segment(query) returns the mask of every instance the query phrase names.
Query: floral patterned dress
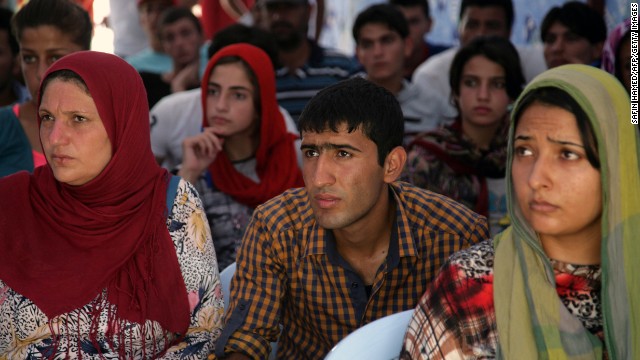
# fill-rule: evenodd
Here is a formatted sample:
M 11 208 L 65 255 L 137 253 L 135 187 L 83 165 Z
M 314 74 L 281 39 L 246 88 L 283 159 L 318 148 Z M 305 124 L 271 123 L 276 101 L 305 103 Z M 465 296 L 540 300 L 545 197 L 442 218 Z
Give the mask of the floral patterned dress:
M 0 280 L 0 359 L 66 359 L 78 357 L 78 353 L 85 359 L 117 359 L 120 347 L 124 346 L 127 359 L 141 359 L 145 357 L 155 357 L 159 349 L 163 349 L 166 342 L 176 338 L 165 339 L 158 323 L 151 323 L 153 330 L 151 338 L 142 342 L 140 325 L 135 323 L 125 323 L 125 328 L 119 330 L 125 332 L 126 344 L 120 344 L 117 339 L 107 337 L 108 325 L 108 311 L 114 311 L 114 306 L 107 302 L 106 290 L 82 308 L 57 316 L 49 325 L 49 320 L 41 310 L 28 299 L 17 293 Z M 194 188 L 181 179 L 167 224 L 174 244 L 187 292 L 191 313 L 189 330 L 181 342 L 169 348 L 162 359 L 206 359 L 213 350 L 215 342 L 221 332 L 223 324 L 223 301 L 218 269 L 211 235 L 201 203 Z M 97 326 L 85 315 L 100 310 L 99 320 Z M 97 331 L 98 344 L 91 343 L 88 335 L 92 328 Z M 51 327 L 55 327 L 55 334 L 70 334 L 70 336 L 60 336 L 58 341 L 53 341 Z

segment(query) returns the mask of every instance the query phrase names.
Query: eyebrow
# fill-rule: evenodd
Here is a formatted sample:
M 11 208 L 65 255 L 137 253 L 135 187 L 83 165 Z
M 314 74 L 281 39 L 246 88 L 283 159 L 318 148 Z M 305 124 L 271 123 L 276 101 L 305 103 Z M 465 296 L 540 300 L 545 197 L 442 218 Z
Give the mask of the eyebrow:
M 355 152 L 362 152 L 361 150 L 353 146 L 346 144 L 322 143 L 324 144 L 301 144 L 300 149 L 303 150 L 307 149 L 312 150 L 328 150 L 347 149 L 351 150 Z
M 238 86 L 233 86 L 229 87 L 229 89 L 234 90 L 242 90 L 250 92 L 254 92 L 249 88 L 244 86 L 236 85 Z M 213 87 L 222 88 L 222 86 L 220 84 L 212 82 L 208 82 L 208 87 Z
M 553 143 L 554 143 L 562 145 L 577 146 L 575 147 L 585 148 L 584 146 L 570 141 L 560 140 L 551 138 L 547 136 L 547 140 Z M 514 141 L 520 140 L 523 141 L 527 141 L 532 140 L 532 136 L 521 135 L 519 135 L 515 137 Z

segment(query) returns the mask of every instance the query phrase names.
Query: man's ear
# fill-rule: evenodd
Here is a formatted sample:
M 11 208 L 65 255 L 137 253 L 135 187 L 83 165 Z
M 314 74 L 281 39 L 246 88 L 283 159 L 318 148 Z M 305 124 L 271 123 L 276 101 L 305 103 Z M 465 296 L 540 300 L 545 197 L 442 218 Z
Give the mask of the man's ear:
M 387 184 L 397 180 L 400 176 L 404 168 L 406 162 L 407 156 L 406 150 L 401 146 L 396 146 L 387 156 L 383 167 L 384 173 L 384 180 Z

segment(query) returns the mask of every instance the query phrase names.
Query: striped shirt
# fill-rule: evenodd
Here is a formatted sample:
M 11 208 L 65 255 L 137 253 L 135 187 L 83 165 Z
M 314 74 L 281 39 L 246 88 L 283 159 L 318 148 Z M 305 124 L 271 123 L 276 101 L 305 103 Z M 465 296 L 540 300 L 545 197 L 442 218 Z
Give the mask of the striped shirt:
M 456 251 L 489 238 L 486 219 L 448 198 L 403 182 L 397 182 L 390 185 L 390 191 L 396 204 L 396 214 L 387 257 L 376 273 L 370 297 L 366 295 L 365 284 L 339 254 L 332 233 L 320 227 L 316 222 L 304 188 L 289 190 L 259 207 L 255 210 L 237 257 L 237 269 L 231 285 L 231 299 L 225 328 L 216 345 L 216 355 L 221 356 L 223 352 L 241 352 L 254 359 L 266 359 L 270 351 L 269 342 L 279 341 L 277 358 L 294 359 L 310 359 L 323 358 L 336 343 L 356 329 L 379 318 L 415 307 L 433 277 L 448 257 Z
M 277 98 L 279 105 L 286 109 L 297 124 L 298 118 L 309 100 L 321 90 L 329 86 L 342 80 L 348 79 L 355 71 L 358 66 L 356 61 L 337 51 L 320 47 L 315 42 L 310 42 L 311 48 L 311 53 L 308 61 L 301 67 L 292 72 L 287 67 L 282 67 L 276 71 L 276 76 Z

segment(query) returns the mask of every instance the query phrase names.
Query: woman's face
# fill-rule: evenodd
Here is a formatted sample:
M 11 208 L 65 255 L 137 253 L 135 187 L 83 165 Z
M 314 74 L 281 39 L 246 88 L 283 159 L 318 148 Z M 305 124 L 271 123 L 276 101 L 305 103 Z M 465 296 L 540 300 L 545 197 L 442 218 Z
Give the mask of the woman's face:
M 209 126 L 214 128 L 216 134 L 226 138 L 238 135 L 246 135 L 250 136 L 254 134 L 258 123 L 257 119 L 258 115 L 254 106 L 254 98 L 256 90 L 252 84 L 242 64 L 238 63 L 217 65 L 211 73 L 207 87 L 206 114 Z
M 527 221 L 539 235 L 544 244 L 546 237 L 559 240 L 567 238 L 586 239 L 590 236 L 597 236 L 601 233 L 600 224 L 602 209 L 602 201 L 600 172 L 589 163 L 577 124 L 575 115 L 559 107 L 535 103 L 523 111 L 515 131 L 512 170 L 512 178 L 517 199 L 522 213 Z
M 477 126 L 493 126 L 503 119 L 507 112 L 507 108 L 511 101 L 506 90 L 506 79 L 504 69 L 498 64 L 481 55 L 476 55 L 469 60 L 464 66 L 460 79 L 459 95 L 455 97 L 459 107 L 462 121 Z
M 58 181 L 72 185 L 83 185 L 98 176 L 108 164 L 112 156 L 112 146 L 106 130 L 93 100 L 76 82 L 54 79 L 45 87 L 39 109 L 39 115 L 42 120 L 40 128 L 40 136 L 44 152 L 55 177 Z
M 74 52 L 84 50 L 81 46 L 73 42 L 70 35 L 62 32 L 57 27 L 48 25 L 43 25 L 35 27 L 24 28 L 19 38 L 20 48 L 20 58 L 23 75 L 27 86 L 35 103 L 37 97 L 37 93 L 42 77 L 48 68 L 57 60 L 64 56 Z

